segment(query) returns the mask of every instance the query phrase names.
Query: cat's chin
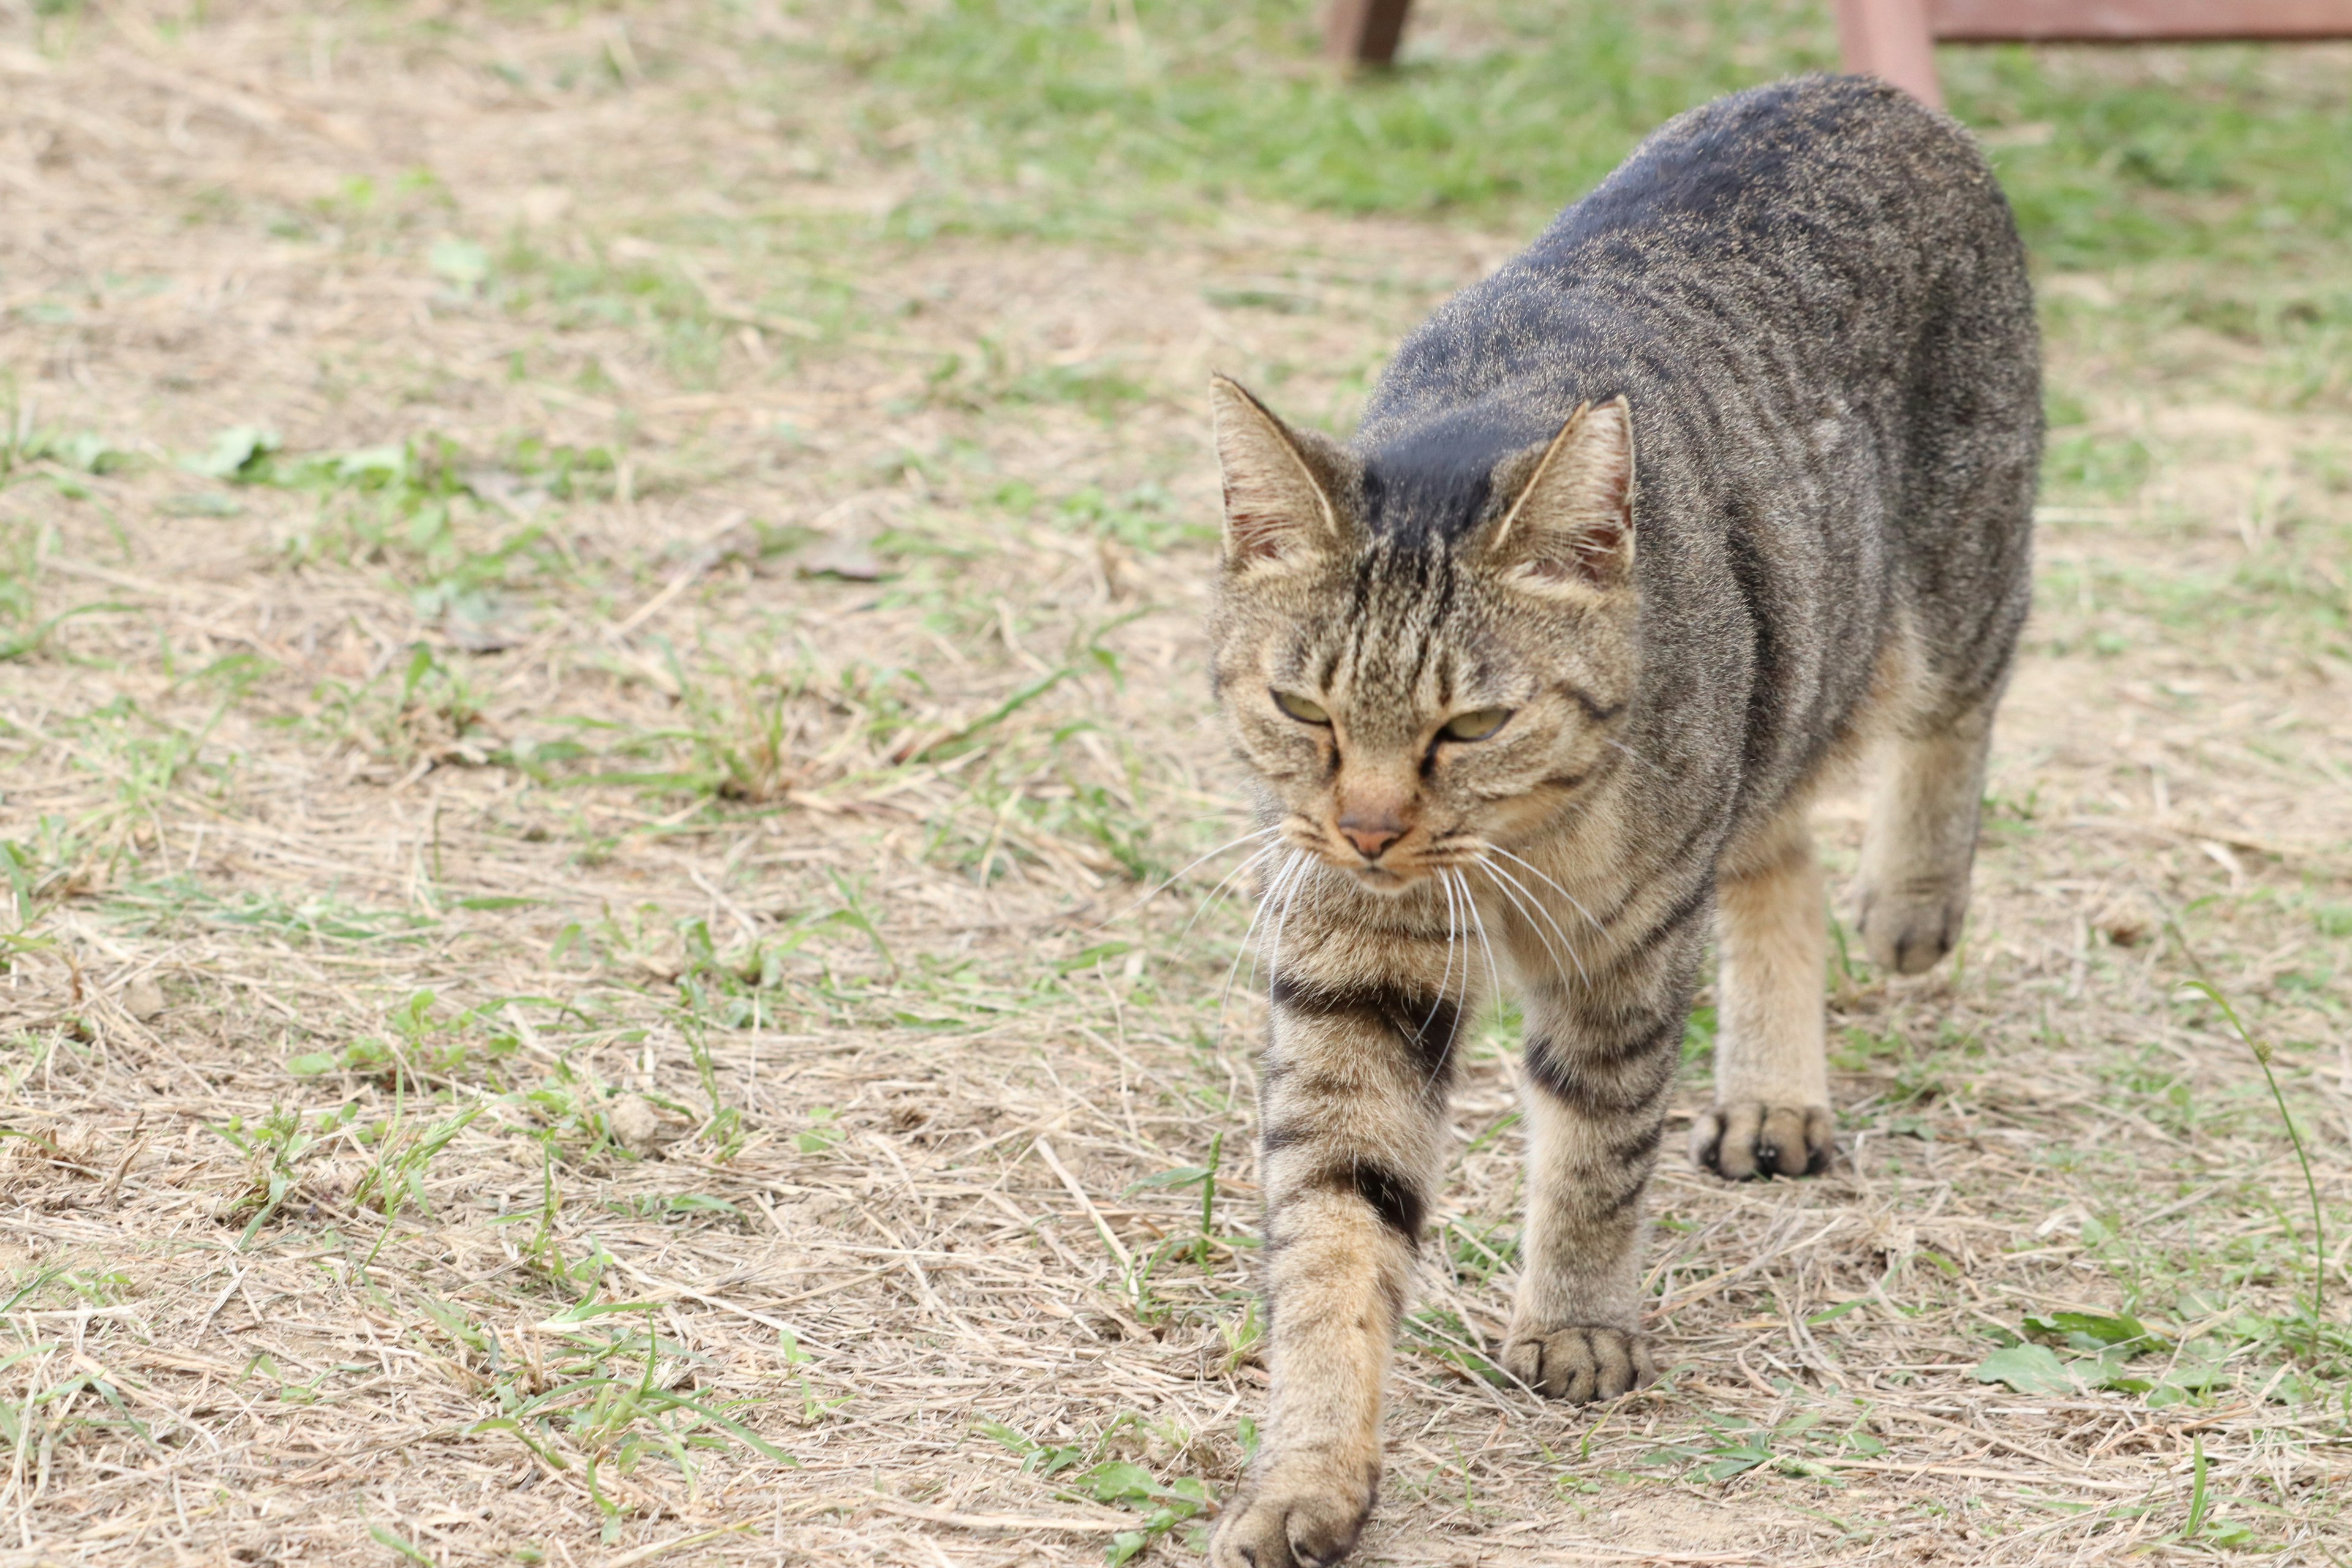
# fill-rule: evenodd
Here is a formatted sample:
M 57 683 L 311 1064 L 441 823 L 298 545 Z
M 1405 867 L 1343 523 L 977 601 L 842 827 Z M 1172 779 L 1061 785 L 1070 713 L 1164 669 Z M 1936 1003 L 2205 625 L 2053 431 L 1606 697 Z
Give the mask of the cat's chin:
M 1400 894 L 1428 875 L 1426 870 L 1417 868 L 1399 869 L 1377 866 L 1355 866 L 1345 868 L 1365 889 L 1391 895 Z

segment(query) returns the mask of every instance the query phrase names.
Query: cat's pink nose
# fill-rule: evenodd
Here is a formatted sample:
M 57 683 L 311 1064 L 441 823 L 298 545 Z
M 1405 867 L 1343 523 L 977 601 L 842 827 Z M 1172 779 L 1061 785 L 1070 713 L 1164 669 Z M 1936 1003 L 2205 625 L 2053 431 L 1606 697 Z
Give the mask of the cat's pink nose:
M 1403 836 L 1404 826 L 1391 818 L 1368 820 L 1344 816 L 1339 822 L 1339 832 L 1369 860 L 1376 860 L 1384 850 Z

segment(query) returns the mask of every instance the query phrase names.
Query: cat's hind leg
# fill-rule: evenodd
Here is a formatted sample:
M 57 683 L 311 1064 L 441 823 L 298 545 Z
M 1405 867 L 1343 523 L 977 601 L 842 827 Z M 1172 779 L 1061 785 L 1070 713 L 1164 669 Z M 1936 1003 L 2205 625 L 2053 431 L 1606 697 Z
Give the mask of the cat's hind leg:
M 1833 1149 L 1824 1047 L 1825 894 L 1801 801 L 1725 856 L 1717 886 L 1718 1003 L 1715 1106 L 1694 1123 L 1691 1150 L 1696 1163 L 1727 1178 L 1814 1174 L 1827 1167 Z
M 1950 952 L 1957 942 L 1967 908 L 1993 709 L 1988 700 L 1946 721 L 1901 729 L 1882 742 L 1861 861 L 1856 906 L 1857 925 L 1873 963 L 1903 975 L 1922 973 Z

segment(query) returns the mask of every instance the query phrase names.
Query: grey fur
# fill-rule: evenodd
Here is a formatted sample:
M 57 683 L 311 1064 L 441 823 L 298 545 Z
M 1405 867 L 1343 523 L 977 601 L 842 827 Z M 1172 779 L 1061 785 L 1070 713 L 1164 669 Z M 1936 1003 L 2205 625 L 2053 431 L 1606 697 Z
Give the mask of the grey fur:
M 1879 961 L 1909 972 L 1949 951 L 1964 907 L 1986 740 L 2027 605 L 2031 516 L 2042 429 L 2036 330 L 2022 253 L 2007 205 L 1964 131 L 1882 82 L 1817 76 L 1732 96 L 1672 121 L 1514 261 L 1451 300 L 1402 345 L 1348 447 L 1288 428 L 1229 383 L 1218 389 L 1229 538 L 1215 622 L 1219 691 L 1285 855 L 1267 882 L 1275 1016 L 1262 1083 L 1275 1383 L 1262 1465 L 1219 1527 L 1218 1563 L 1333 1561 L 1353 1541 L 1377 1485 L 1379 1376 L 1436 1164 L 1453 1027 L 1494 984 L 1515 984 L 1528 1014 L 1531 1202 L 1520 1300 L 1504 1362 L 1533 1386 L 1570 1398 L 1611 1397 L 1650 1375 L 1637 1301 L 1643 1199 L 1710 912 L 1722 922 L 1726 998 L 1717 1110 L 1700 1121 L 1693 1152 L 1725 1175 L 1806 1174 L 1827 1163 L 1831 1123 L 1821 1047 L 1821 894 L 1803 812 L 1829 766 L 1874 743 L 1887 751 L 1860 889 L 1865 940 Z M 1496 711 L 1510 715 L 1490 739 L 1449 740 Z

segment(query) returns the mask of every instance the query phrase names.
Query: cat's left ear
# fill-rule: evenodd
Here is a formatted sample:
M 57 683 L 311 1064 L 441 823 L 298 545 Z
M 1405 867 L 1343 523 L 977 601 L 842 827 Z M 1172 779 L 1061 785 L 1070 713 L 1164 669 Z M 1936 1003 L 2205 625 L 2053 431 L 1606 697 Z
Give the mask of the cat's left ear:
M 1622 395 L 1607 403 L 1581 405 L 1548 446 L 1523 451 L 1497 466 L 1496 494 L 1517 494 L 1484 546 L 1512 585 L 1542 596 L 1580 598 L 1631 585 L 1636 548 L 1633 522 L 1633 448 L 1629 402 Z

